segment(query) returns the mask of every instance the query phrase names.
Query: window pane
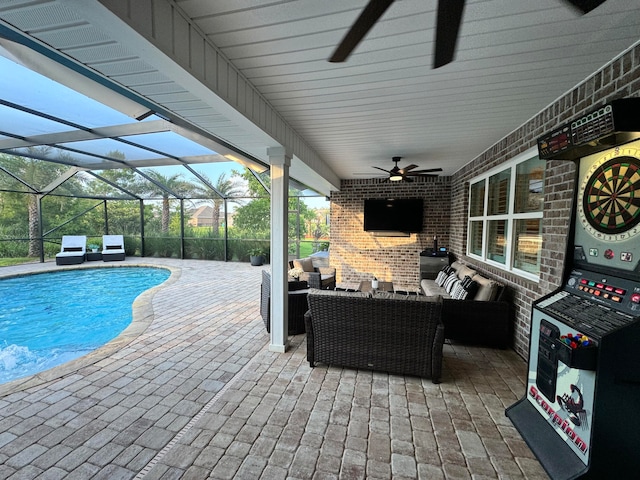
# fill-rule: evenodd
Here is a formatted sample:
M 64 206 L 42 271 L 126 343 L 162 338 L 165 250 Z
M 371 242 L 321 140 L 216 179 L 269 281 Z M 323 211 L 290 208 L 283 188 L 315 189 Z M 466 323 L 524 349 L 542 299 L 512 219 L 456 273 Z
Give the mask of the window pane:
M 539 211 L 543 211 L 543 200 L 544 194 L 543 190 L 544 184 L 545 162 L 535 157 L 517 165 L 516 170 L 515 205 L 515 213 L 522 213 Z
M 515 221 L 515 244 L 514 267 L 534 274 L 540 274 L 539 269 L 542 240 L 540 219 L 524 219 Z
M 511 170 L 507 169 L 489 178 L 489 182 L 488 215 L 508 214 L 509 200 L 509 187 Z
M 506 220 L 494 220 L 488 222 L 488 236 L 487 257 L 492 260 L 500 263 L 505 264 L 506 260 L 506 256 L 507 222 Z
M 470 188 L 470 217 L 480 216 L 484 215 L 484 205 L 485 185 L 485 181 L 483 180 L 474 184 Z
M 480 256 L 482 256 L 482 248 L 483 226 L 483 221 L 471 221 L 470 224 L 470 242 L 469 249 L 470 253 Z

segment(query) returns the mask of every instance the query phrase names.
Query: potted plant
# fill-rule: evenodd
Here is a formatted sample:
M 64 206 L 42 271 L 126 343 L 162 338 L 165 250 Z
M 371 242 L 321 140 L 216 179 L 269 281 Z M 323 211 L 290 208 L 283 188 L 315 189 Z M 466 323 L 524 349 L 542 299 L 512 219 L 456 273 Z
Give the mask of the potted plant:
M 264 253 L 262 249 L 260 248 L 256 248 L 249 250 L 250 260 L 252 266 L 259 266 L 263 265 L 264 259 Z
M 91 252 L 96 253 L 99 251 L 100 245 L 91 243 L 87 246 L 90 251 L 91 249 Z

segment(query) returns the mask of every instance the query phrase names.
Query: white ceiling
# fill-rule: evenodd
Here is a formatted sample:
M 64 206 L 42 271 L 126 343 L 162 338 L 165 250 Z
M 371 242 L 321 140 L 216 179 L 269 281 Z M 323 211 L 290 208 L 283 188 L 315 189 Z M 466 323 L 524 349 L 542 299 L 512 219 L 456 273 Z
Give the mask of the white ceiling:
M 376 177 L 374 166 L 392 168 L 391 156 L 400 156 L 422 168 L 442 167 L 449 176 L 640 39 L 640 11 L 637 0 L 610 0 L 583 17 L 562 0 L 467 0 L 454 63 L 431 70 L 436 0 L 396 0 L 344 64 L 330 63 L 326 61 L 368 0 L 319 1 L 315 0 L 165 0 L 181 11 L 255 88 L 263 98 L 339 178 Z M 165 71 L 146 69 L 153 55 L 137 60 L 135 46 L 100 28 L 100 18 L 82 18 L 84 5 L 97 2 L 65 0 L 0 0 L 0 18 L 105 75 L 252 155 L 264 159 L 270 139 L 228 114 L 229 105 L 215 105 L 194 89 L 173 89 Z M 73 15 L 51 15 L 47 9 L 56 4 L 79 6 Z M 115 12 L 115 5 L 135 2 L 102 1 Z M 104 56 L 117 54 L 121 63 L 105 61 Z M 96 28 L 83 28 L 84 22 Z
M 374 172 L 369 166 L 392 167 L 391 156 L 399 155 L 423 168 L 442 167 L 450 175 L 640 38 L 640 11 L 637 1 L 611 0 L 583 17 L 561 0 L 491 0 L 467 2 L 455 62 L 436 70 L 431 70 L 436 0 L 396 0 L 344 65 L 325 61 L 367 2 L 363 0 L 339 1 L 234 1 L 180 0 L 176 2 L 211 40 L 342 178 L 350 178 L 354 172 Z

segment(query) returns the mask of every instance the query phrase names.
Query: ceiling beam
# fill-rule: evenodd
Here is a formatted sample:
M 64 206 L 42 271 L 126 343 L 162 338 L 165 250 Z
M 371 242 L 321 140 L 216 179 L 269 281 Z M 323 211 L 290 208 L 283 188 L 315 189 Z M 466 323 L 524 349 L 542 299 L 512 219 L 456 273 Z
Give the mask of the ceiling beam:
M 32 136 L 21 139 L 12 138 L 10 139 L 0 140 L 0 150 L 21 148 L 42 145 L 51 145 L 108 138 L 146 134 L 171 131 L 169 123 L 163 120 L 158 120 L 154 121 L 139 122 L 128 124 L 110 126 L 91 129 L 90 131 L 84 130 L 73 130 Z

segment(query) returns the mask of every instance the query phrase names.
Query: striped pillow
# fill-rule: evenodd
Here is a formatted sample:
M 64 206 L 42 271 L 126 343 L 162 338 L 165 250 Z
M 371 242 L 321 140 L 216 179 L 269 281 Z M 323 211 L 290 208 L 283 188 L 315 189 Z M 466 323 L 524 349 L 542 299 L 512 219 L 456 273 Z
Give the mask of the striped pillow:
M 452 299 L 461 299 L 461 297 L 464 291 L 465 291 L 463 285 L 462 287 L 462 282 L 460 282 L 455 284 L 450 294 Z
M 456 284 L 456 283 L 460 283 L 460 281 L 457 277 L 455 273 L 452 273 L 452 274 L 448 276 L 443 286 L 447 293 L 451 294 L 452 291 Z
M 471 277 L 467 275 L 461 282 L 459 287 L 451 296 L 456 299 L 462 300 L 469 299 L 473 299 L 478 289 L 478 285 L 477 282 L 473 281 Z
M 442 287 L 448 275 L 443 271 L 439 271 L 441 272 L 438 272 L 435 282 L 438 286 Z

